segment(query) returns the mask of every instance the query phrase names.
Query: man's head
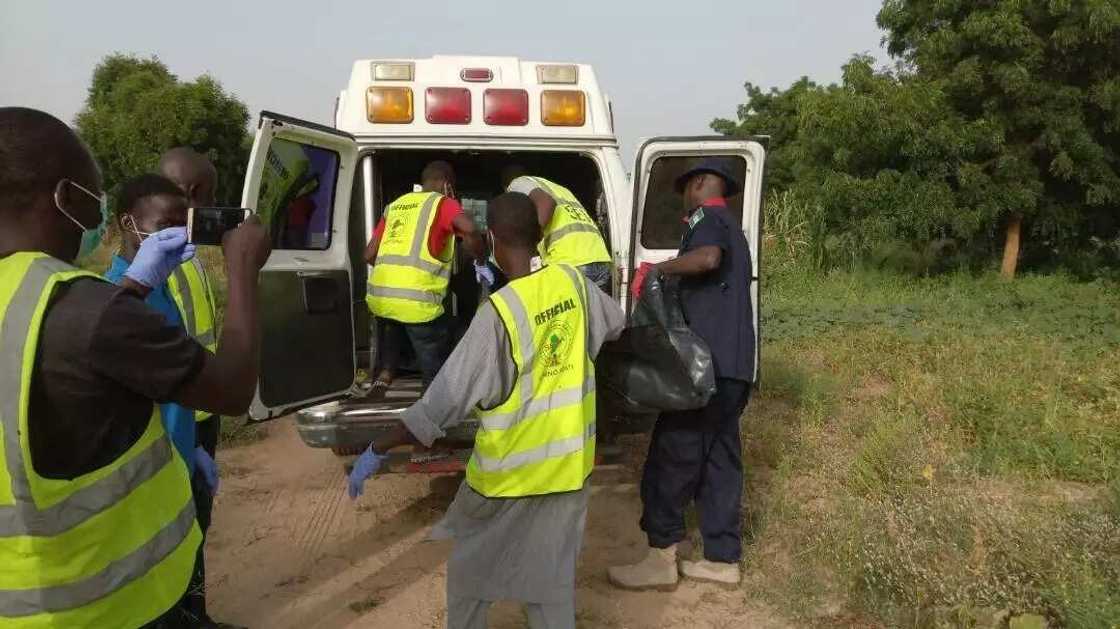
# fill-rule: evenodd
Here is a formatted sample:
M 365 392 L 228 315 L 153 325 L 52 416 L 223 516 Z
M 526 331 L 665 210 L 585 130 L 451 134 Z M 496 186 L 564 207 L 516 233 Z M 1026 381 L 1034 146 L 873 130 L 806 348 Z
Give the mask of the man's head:
M 424 168 L 421 174 L 421 184 L 424 190 L 430 192 L 436 192 L 449 197 L 454 197 L 455 181 L 455 174 L 453 168 L 450 163 L 442 160 L 437 160 L 428 163 Z
M 717 197 L 726 197 L 740 192 L 740 186 L 732 173 L 732 169 L 725 159 L 710 158 L 704 160 L 680 176 L 675 183 L 676 190 L 682 194 L 684 207 L 688 210 L 698 207 L 710 199 Z
M 187 199 L 180 188 L 171 180 L 156 174 L 144 174 L 128 180 L 121 186 L 114 212 L 116 221 L 122 232 L 122 245 L 126 257 L 131 258 L 138 249 L 143 239 L 161 230 L 186 225 Z
M 684 207 L 688 209 L 696 208 L 709 199 L 716 197 L 725 197 L 727 189 L 727 185 L 724 179 L 718 175 L 708 172 L 702 172 L 693 175 L 687 179 L 683 187 Z
M 191 207 L 207 207 L 216 205 L 217 171 L 208 158 L 189 147 L 178 147 L 169 150 L 161 156 L 158 167 L 159 173 L 176 184 L 186 196 Z
M 487 224 L 491 240 L 490 246 L 498 263 L 507 274 L 516 269 L 523 263 L 527 266 L 529 259 L 536 254 L 536 248 L 541 238 L 541 229 L 537 216 L 535 205 L 527 195 L 515 192 L 507 192 L 496 197 L 487 205 Z
M 528 175 L 528 171 L 522 164 L 514 163 L 504 167 L 501 172 L 501 186 L 503 190 L 507 189 L 512 181 L 520 177 Z
M 37 110 L 19 107 L 1 107 L 0 112 L 0 256 L 15 251 L 41 251 L 63 260 L 72 261 L 78 255 L 84 232 L 100 226 L 103 218 L 100 199 L 102 182 L 100 171 L 88 149 L 67 125 L 53 116 Z

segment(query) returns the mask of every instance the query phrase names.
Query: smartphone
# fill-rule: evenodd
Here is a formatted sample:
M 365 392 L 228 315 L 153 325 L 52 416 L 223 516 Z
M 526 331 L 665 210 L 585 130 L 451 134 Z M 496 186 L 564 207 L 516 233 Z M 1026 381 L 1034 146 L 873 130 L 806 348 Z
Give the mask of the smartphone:
M 226 232 L 235 228 L 247 219 L 253 211 L 243 208 L 207 207 L 192 207 L 188 209 L 187 222 L 187 236 L 188 242 L 198 245 L 221 245 L 223 236 Z

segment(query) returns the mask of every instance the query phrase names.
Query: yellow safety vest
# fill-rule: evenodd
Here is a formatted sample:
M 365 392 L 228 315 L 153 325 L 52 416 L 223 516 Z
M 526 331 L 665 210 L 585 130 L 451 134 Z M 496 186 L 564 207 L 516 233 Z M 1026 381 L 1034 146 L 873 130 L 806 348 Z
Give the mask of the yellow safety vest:
M 611 262 L 611 256 L 596 224 L 574 194 L 566 188 L 541 177 L 529 177 L 542 190 L 550 195 L 556 203 L 556 208 L 548 225 L 544 226 L 539 251 L 545 264 L 564 264 L 579 266 L 599 262 Z
M 473 452 L 467 466 L 466 480 L 476 492 L 489 497 L 518 497 L 580 490 L 594 465 L 596 417 L 594 367 L 588 351 L 588 324 L 584 278 L 572 266 L 550 265 L 533 274 L 513 281 L 489 298 L 509 335 L 513 359 L 519 375 L 507 400 L 491 409 L 475 409 L 480 423 Z
M 406 323 L 422 323 L 434 320 L 444 312 L 443 301 L 447 291 L 451 271 L 455 238 L 450 238 L 440 258 L 431 256 L 428 245 L 429 233 L 437 217 L 439 204 L 444 195 L 431 192 L 414 192 L 402 196 L 388 206 L 385 212 L 385 227 L 367 287 L 367 304 L 373 315 Z
M 44 312 L 57 285 L 82 277 L 97 277 L 46 255 L 24 252 L 0 259 L 0 442 L 0 626 L 7 628 L 136 627 L 151 621 L 174 606 L 186 591 L 202 536 L 196 522 L 187 468 L 165 435 L 157 405 L 138 441 L 112 463 L 69 481 L 39 477 L 32 464 L 27 430 L 32 374 Z
M 168 280 L 168 288 L 180 314 L 187 333 L 210 352 L 215 354 L 217 349 L 216 310 L 213 295 L 204 267 L 199 259 L 196 257 L 174 270 Z M 195 410 L 195 421 L 202 421 L 210 417 L 213 413 Z

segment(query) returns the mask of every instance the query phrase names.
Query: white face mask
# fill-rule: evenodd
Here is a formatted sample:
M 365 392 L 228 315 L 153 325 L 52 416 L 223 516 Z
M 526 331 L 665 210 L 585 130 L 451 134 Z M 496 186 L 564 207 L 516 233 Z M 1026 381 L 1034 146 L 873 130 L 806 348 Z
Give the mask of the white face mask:
M 129 229 L 135 234 L 140 242 L 142 242 L 148 237 L 152 236 L 154 234 L 151 232 L 142 232 L 137 229 L 135 219 L 130 215 L 125 215 L 124 219 L 125 218 L 129 220 L 130 225 Z M 123 224 L 123 218 L 122 221 Z
M 82 239 L 76 258 L 80 259 L 91 253 L 100 243 L 104 234 L 108 215 L 108 198 L 106 192 L 101 192 L 99 196 L 77 183 L 69 179 L 62 180 L 99 202 L 99 206 L 101 217 L 99 224 L 91 228 L 84 225 L 63 207 L 56 192 L 54 199 L 57 210 L 77 226 L 82 232 Z
M 495 253 L 495 240 L 492 232 L 488 230 L 486 234 L 487 238 L 487 242 L 489 249 L 489 261 L 498 269 L 504 272 L 497 260 Z

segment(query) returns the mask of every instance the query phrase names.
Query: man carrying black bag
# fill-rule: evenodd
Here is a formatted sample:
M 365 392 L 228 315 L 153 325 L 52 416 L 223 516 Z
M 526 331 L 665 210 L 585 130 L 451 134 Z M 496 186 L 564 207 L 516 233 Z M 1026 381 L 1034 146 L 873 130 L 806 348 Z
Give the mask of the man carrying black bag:
M 748 399 L 754 368 L 754 332 L 749 287 L 752 271 L 748 244 L 735 217 L 728 212 L 725 199 L 741 189 L 722 160 L 706 160 L 677 179 L 676 185 L 688 211 L 687 226 L 677 257 L 652 267 L 654 273 L 679 276 L 682 306 L 690 328 L 710 346 L 716 378 L 716 392 L 705 407 L 694 410 L 662 413 L 654 429 L 641 484 L 643 511 L 640 524 L 647 535 L 650 548 L 646 557 L 636 564 L 609 568 L 609 579 L 614 585 L 628 589 L 672 589 L 678 584 L 677 544 L 685 538 L 685 510 L 695 500 L 700 512 L 700 527 L 704 543 L 704 561 L 680 561 L 679 574 L 691 578 L 735 585 L 740 582 L 741 535 L 740 514 L 743 477 L 739 421 Z M 641 287 L 645 273 L 638 273 L 633 286 Z

